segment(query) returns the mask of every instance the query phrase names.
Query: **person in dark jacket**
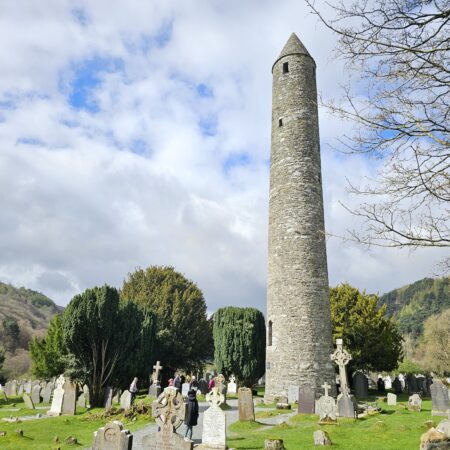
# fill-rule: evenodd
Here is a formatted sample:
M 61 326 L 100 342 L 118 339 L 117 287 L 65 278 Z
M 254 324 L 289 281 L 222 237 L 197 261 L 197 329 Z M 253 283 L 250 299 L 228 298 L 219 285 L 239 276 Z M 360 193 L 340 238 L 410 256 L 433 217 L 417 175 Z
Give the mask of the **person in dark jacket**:
M 173 382 L 173 387 L 174 387 L 181 393 L 182 384 L 181 379 L 178 373 L 176 373 Z
M 191 382 L 189 388 L 191 390 L 197 391 L 198 389 L 198 381 L 197 381 L 195 376 L 192 376 Z
M 185 423 L 186 427 L 185 440 L 190 441 L 192 440 L 193 426 L 196 426 L 198 422 L 199 412 L 199 407 L 198 402 L 196 396 L 196 391 L 190 389 L 188 393 L 186 408 L 186 414 Z

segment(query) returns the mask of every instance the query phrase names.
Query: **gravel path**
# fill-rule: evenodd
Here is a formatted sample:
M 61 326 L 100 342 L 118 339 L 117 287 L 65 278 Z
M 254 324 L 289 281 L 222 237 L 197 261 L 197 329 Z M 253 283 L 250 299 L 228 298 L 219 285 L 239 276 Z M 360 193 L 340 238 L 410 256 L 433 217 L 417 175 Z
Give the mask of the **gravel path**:
M 143 450 L 142 441 L 143 437 L 152 432 L 157 430 L 157 424 L 151 424 L 141 429 L 133 432 L 133 450 Z M 201 443 L 202 432 L 203 416 L 204 411 L 208 408 L 208 402 L 199 402 L 199 408 L 200 416 L 199 414 L 198 426 L 193 427 L 193 439 L 194 443 Z M 226 411 L 226 419 L 227 427 L 238 420 L 239 413 L 238 412 L 238 401 L 235 399 L 231 399 L 226 402 L 230 407 L 230 409 Z M 178 428 L 177 432 L 183 436 L 186 430 L 184 424 Z

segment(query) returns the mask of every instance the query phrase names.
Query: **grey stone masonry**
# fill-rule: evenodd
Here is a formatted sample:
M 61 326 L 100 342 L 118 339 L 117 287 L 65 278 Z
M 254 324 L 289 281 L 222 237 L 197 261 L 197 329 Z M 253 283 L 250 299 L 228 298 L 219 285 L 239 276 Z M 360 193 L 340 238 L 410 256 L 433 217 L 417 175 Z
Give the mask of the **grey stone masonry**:
M 324 381 L 334 386 L 334 371 L 329 355 L 333 352 L 323 205 L 319 137 L 315 62 L 297 36 L 293 33 L 272 68 L 273 79 L 272 132 L 269 207 L 268 290 L 267 299 L 266 400 L 271 401 L 278 396 L 287 394 L 290 385 L 319 390 Z

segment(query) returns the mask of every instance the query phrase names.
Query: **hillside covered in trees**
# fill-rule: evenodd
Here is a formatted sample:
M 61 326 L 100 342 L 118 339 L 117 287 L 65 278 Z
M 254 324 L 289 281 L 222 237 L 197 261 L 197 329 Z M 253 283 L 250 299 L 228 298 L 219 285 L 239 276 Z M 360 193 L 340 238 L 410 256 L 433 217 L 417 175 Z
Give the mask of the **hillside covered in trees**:
M 4 350 L 6 358 L 3 367 L 3 375 L 10 377 L 18 377 L 27 372 L 30 366 L 30 359 L 28 355 L 28 342 L 35 336 L 43 336 L 47 329 L 50 319 L 56 314 L 63 311 L 62 307 L 58 306 L 50 299 L 41 293 L 23 287 L 17 288 L 11 285 L 0 282 L 0 343 Z
M 388 316 L 393 316 L 398 322 L 400 330 L 403 335 L 410 335 L 417 337 L 422 334 L 424 322 L 432 315 L 441 313 L 443 311 L 450 308 L 450 277 L 444 277 L 435 279 L 427 278 L 420 280 L 387 293 L 381 296 L 379 300 L 380 305 L 386 304 L 388 308 L 386 312 Z

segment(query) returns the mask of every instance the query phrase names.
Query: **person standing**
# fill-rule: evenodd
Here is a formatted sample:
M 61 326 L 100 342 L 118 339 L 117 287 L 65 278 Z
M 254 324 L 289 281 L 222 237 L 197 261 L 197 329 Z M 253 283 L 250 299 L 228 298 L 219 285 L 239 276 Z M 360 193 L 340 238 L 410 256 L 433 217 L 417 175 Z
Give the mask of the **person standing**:
M 178 373 L 176 373 L 175 376 L 173 383 L 173 386 L 181 393 L 182 384 L 181 379 Z
M 196 391 L 192 389 L 188 391 L 185 423 L 186 427 L 185 440 L 190 441 L 192 440 L 193 426 L 196 426 L 198 424 L 199 410 L 198 402 L 196 396 Z
M 135 376 L 130 386 L 129 390 L 131 394 L 131 405 L 133 405 L 134 401 L 138 391 L 138 385 L 137 387 L 138 378 L 136 377 Z
M 191 390 L 197 391 L 198 389 L 198 381 L 197 381 L 195 376 L 192 376 L 191 382 L 189 388 Z
M 215 386 L 215 377 L 213 376 L 210 380 L 208 386 L 208 391 L 211 391 Z

